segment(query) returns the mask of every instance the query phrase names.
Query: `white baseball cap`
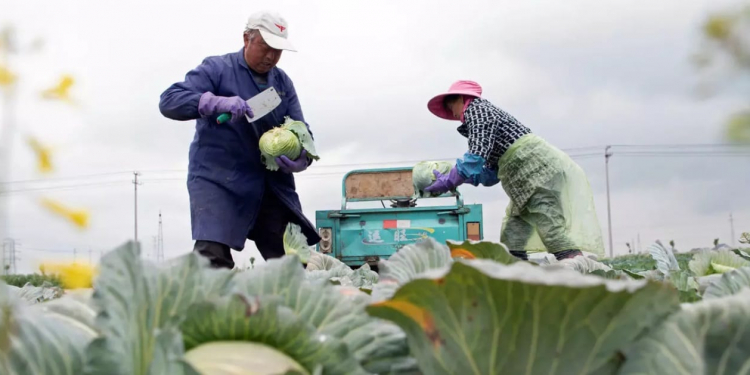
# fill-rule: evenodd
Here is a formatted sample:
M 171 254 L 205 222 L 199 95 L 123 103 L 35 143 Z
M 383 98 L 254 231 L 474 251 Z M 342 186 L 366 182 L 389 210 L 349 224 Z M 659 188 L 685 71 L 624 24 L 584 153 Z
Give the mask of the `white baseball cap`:
M 263 11 L 254 14 L 249 17 L 246 27 L 247 30 L 254 29 L 258 30 L 266 43 L 274 49 L 285 50 L 296 52 L 293 46 L 288 40 L 288 25 L 285 19 L 278 14 Z

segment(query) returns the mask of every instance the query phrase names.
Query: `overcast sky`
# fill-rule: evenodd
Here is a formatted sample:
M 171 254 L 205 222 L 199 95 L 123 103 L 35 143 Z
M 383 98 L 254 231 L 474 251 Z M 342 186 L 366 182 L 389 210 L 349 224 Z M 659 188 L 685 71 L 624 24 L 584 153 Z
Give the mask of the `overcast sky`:
M 149 257 L 160 209 L 163 214 L 165 251 L 168 258 L 191 251 L 189 205 L 185 181 L 189 145 L 194 133 L 194 122 L 177 122 L 162 117 L 157 108 L 160 93 L 208 56 L 234 52 L 242 48 L 242 31 L 248 16 L 261 8 L 279 11 L 289 22 L 290 38 L 300 52 L 284 52 L 279 65 L 293 79 L 323 160 L 298 177 L 298 190 L 306 213 L 313 221 L 315 210 L 336 209 L 340 204 L 341 176 L 352 167 L 334 167 L 340 164 L 393 162 L 376 166 L 403 166 L 414 160 L 453 159 L 464 153 L 467 141 L 455 131 L 457 123 L 440 120 L 427 112 L 426 101 L 458 79 L 472 79 L 482 84 L 486 98 L 515 116 L 539 135 L 562 149 L 596 147 L 571 153 L 600 155 L 576 159 L 589 175 L 605 240 L 607 233 L 603 146 L 607 145 L 682 144 L 722 144 L 721 125 L 728 115 L 748 100 L 739 94 L 727 93 L 709 100 L 699 100 L 694 93 L 700 78 L 689 58 L 699 47 L 699 28 L 708 13 L 737 3 L 723 0 L 599 1 L 456 1 L 131 1 L 127 2 L 2 0 L 0 24 L 14 24 L 23 43 L 42 37 L 45 43 L 41 52 L 14 57 L 13 66 L 21 78 L 11 181 L 10 188 L 10 236 L 19 242 L 19 272 L 31 272 L 44 259 L 76 259 L 91 259 L 133 237 L 133 170 L 141 170 L 143 185 L 139 187 L 139 236 Z M 715 237 L 731 243 L 729 215 L 734 212 L 736 233 L 750 230 L 750 162 L 747 157 L 632 156 L 617 148 L 611 162 L 612 206 L 615 253 L 627 253 L 625 243 L 640 237 L 643 250 L 656 239 L 675 240 L 679 249 L 710 245 Z M 463 187 L 468 202 L 484 204 L 485 239 L 499 239 L 500 225 L 508 199 L 499 185 L 492 188 Z M 43 196 L 92 211 L 91 227 L 83 232 L 45 211 L 37 201 Z M 55 174 L 43 177 L 36 172 L 33 156 L 22 137 L 33 134 L 54 148 Z M 76 106 L 41 100 L 38 93 L 64 74 L 74 75 Z M 235 253 L 238 263 L 258 254 L 250 242 L 244 253 Z M 76 176 L 113 173 L 86 179 Z

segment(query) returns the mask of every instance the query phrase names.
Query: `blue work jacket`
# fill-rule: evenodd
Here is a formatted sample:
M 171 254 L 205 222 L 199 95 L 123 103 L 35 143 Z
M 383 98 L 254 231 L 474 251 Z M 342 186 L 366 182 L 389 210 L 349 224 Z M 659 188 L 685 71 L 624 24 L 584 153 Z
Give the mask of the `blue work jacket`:
M 168 118 L 181 121 L 196 120 L 196 132 L 189 150 L 189 166 L 187 184 L 190 197 L 192 232 L 193 240 L 213 241 L 227 245 L 236 250 L 242 250 L 249 232 L 256 221 L 264 194 L 269 192 L 275 194 L 296 216 L 311 245 L 319 242 L 320 238 L 315 228 L 303 214 L 293 175 L 277 171 L 268 171 L 262 163 L 259 148 L 259 138 L 267 131 L 282 124 L 285 116 L 301 121 L 305 121 L 293 83 L 284 71 L 276 67 L 268 73 L 268 85 L 275 88 L 282 100 L 281 104 L 273 111 L 252 124 L 243 119 L 234 124 L 227 123 L 216 124 L 217 115 L 202 118 L 197 110 L 200 97 L 207 90 L 218 96 L 238 96 L 246 100 L 262 92 L 245 60 L 244 48 L 238 52 L 206 58 L 199 66 L 188 72 L 184 80 L 174 84 L 161 94 L 159 106 L 161 113 Z

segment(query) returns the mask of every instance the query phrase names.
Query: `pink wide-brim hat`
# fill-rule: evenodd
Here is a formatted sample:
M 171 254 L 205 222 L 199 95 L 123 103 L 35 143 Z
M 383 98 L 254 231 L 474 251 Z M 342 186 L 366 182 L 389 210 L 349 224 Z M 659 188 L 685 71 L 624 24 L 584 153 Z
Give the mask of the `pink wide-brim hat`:
M 480 85 L 473 81 L 461 80 L 452 84 L 447 92 L 433 97 L 428 103 L 428 109 L 435 115 L 441 118 L 449 120 L 456 120 L 451 112 L 446 109 L 443 104 L 444 98 L 449 95 L 462 95 L 476 98 L 480 98 L 482 93 L 482 89 Z

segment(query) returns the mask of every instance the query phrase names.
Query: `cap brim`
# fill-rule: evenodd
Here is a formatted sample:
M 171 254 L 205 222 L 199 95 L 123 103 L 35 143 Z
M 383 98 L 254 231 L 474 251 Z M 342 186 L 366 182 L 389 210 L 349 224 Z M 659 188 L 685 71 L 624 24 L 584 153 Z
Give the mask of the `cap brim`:
M 446 108 L 444 107 L 443 102 L 444 99 L 447 94 L 441 94 L 431 99 L 428 103 L 428 110 L 436 116 L 447 120 L 451 120 L 455 121 L 453 114 L 448 112 Z
M 263 29 L 259 29 L 261 35 L 266 43 L 267 44 L 274 49 L 283 50 L 294 52 L 297 52 L 293 45 L 286 39 L 273 34 Z
M 441 94 L 434 97 L 428 102 L 428 108 L 430 112 L 439 117 L 447 120 L 456 121 L 461 121 L 454 117 L 452 112 L 448 111 L 443 104 L 444 98 L 449 95 L 462 95 L 477 98 L 481 97 L 475 93 L 466 91 L 456 90 Z

